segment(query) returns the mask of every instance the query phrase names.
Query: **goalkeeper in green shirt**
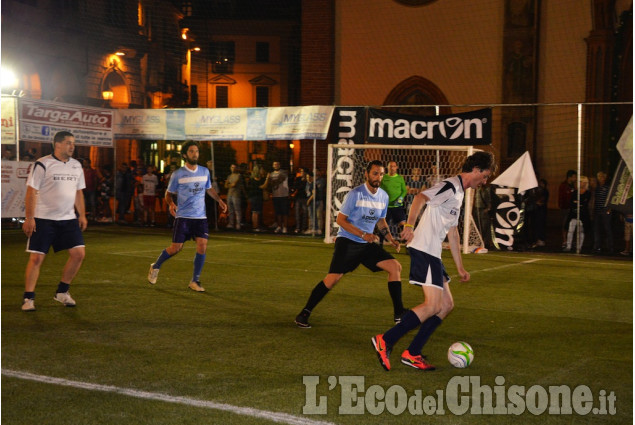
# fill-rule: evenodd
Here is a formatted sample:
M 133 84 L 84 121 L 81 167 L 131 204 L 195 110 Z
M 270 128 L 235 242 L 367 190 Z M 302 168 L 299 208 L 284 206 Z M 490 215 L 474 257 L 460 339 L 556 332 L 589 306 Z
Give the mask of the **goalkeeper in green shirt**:
M 407 188 L 403 176 L 397 173 L 398 165 L 395 161 L 388 162 L 388 173 L 383 176 L 382 182 L 380 187 L 388 193 L 389 201 L 386 219 L 387 224 L 391 227 L 391 234 L 396 235 L 400 234 L 407 218 L 404 203 L 405 196 L 407 195 Z M 384 237 L 380 235 L 380 244 L 383 244 Z M 399 227 L 393 230 L 392 226 Z

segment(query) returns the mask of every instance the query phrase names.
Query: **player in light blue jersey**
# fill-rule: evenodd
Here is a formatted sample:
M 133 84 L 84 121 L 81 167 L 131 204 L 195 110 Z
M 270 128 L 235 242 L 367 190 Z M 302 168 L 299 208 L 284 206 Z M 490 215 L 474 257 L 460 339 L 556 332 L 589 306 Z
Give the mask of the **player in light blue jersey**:
M 461 281 L 466 282 L 470 280 L 470 275 L 463 266 L 460 248 L 459 233 L 457 227 L 466 188 L 476 189 L 486 184 L 487 180 L 496 169 L 494 156 L 487 152 L 476 152 L 465 160 L 460 174 L 442 181 L 430 188 L 422 190 L 415 197 L 401 235 L 407 244 L 411 260 L 409 283 L 423 287 L 424 302 L 414 307 L 403 315 L 401 322 L 383 334 L 372 337 L 372 342 L 381 365 L 386 370 L 390 370 L 390 354 L 394 345 L 411 330 L 420 327 L 409 347 L 401 354 L 401 363 L 419 370 L 428 371 L 435 369 L 420 352 L 432 334 L 453 309 L 454 303 L 449 284 L 450 278 L 446 271 L 441 259 L 442 243 L 447 236 L 450 246 L 450 250 Z M 415 227 L 416 220 L 424 205 L 427 205 L 422 218 Z
M 156 283 L 161 265 L 181 250 L 186 240 L 195 239 L 197 248 L 194 263 L 193 276 L 188 287 L 197 292 L 205 292 L 204 288 L 200 284 L 200 276 L 205 260 L 208 236 L 208 225 L 206 216 L 205 197 L 206 192 L 218 202 L 223 212 L 227 211 L 227 206 L 212 187 L 209 171 L 206 167 L 198 166 L 199 148 L 196 142 L 190 141 L 183 144 L 181 153 L 186 162 L 185 166 L 177 170 L 172 175 L 165 196 L 166 202 L 169 207 L 169 212 L 176 218 L 173 229 L 172 244 L 161 253 L 156 261 L 151 264 L 148 274 L 148 281 L 152 284 Z M 172 198 L 177 195 L 177 204 Z
M 400 252 L 400 244 L 390 233 L 385 219 L 388 205 L 388 195 L 380 186 L 384 172 L 384 167 L 382 161 L 373 161 L 368 164 L 365 174 L 366 182 L 350 191 L 344 201 L 336 220 L 340 227 L 335 243 L 335 247 L 329 271 L 325 278 L 315 286 L 305 306 L 295 320 L 296 325 L 301 328 L 311 328 L 308 318 L 315 307 L 342 277 L 346 273 L 353 271 L 361 264 L 373 272 L 383 270 L 388 272 L 388 288 L 393 303 L 395 323 L 399 321 L 404 310 L 401 293 L 401 264 L 378 244 L 379 237 L 373 233 L 376 225 L 380 233 Z

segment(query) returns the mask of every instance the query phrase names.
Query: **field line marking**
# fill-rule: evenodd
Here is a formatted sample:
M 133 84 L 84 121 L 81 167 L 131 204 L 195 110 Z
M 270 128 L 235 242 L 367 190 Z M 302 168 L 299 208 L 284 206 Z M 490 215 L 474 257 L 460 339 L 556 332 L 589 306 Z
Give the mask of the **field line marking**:
M 256 409 L 252 408 L 236 406 L 229 404 L 178 396 L 173 396 L 166 394 L 149 392 L 132 389 L 106 385 L 103 385 L 33 374 L 30 373 L 6 369 L 2 369 L 2 375 L 15 378 L 93 391 L 97 391 L 124 395 L 136 398 L 180 404 L 211 409 L 224 411 L 235 414 L 270 420 L 274 422 L 295 425 L 335 425 L 330 422 L 312 420 L 307 418 L 296 416 L 289 414 Z
M 542 261 L 542 259 L 528 259 L 530 260 L 521 261 L 521 262 L 502 265 L 494 267 L 470 271 L 470 274 L 478 273 L 483 272 L 487 272 L 500 269 L 512 267 L 524 264 L 528 264 L 533 263 L 538 261 Z

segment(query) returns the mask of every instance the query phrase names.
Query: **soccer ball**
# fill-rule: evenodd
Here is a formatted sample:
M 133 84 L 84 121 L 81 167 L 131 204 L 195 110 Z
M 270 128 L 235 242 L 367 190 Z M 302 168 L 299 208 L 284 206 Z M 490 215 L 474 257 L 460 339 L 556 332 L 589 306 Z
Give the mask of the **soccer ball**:
M 472 348 L 468 343 L 462 341 L 458 341 L 451 345 L 448 350 L 448 360 L 454 367 L 459 368 L 465 368 L 469 366 L 473 361 L 474 357 L 474 352 Z

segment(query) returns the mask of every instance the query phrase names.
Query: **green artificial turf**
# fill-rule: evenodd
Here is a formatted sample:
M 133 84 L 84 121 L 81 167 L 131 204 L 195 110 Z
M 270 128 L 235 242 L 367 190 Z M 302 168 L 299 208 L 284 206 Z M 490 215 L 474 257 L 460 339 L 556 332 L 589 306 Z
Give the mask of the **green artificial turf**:
M 413 332 L 395 345 L 391 372 L 381 369 L 369 338 L 392 327 L 392 309 L 384 273 L 372 273 L 362 267 L 343 278 L 314 311 L 311 329 L 299 329 L 292 323 L 311 291 L 327 272 L 333 249 L 316 238 L 240 233 L 211 233 L 201 282 L 207 293 L 188 291 L 195 246 L 190 241 L 181 253 L 163 265 L 156 285 L 147 284 L 147 269 L 170 240 L 169 230 L 102 226 L 86 231 L 86 259 L 70 290 L 78 305 L 67 309 L 52 299 L 67 254 L 49 254 L 42 268 L 37 291 L 36 312 L 26 313 L 20 310 L 26 261 L 25 236 L 18 231 L 2 231 L 2 424 L 259 424 L 274 423 L 257 415 L 264 411 L 293 415 L 299 423 L 322 421 L 340 424 L 503 423 L 632 423 L 633 377 L 633 269 L 629 260 L 558 254 L 512 253 L 493 252 L 462 257 L 473 280 L 460 284 L 450 253 L 444 251 L 444 262 L 452 278 L 455 309 L 423 349 L 438 370 L 424 373 L 399 364 L 399 354 L 409 345 Z M 493 390 L 493 398 L 521 385 L 533 395 L 551 386 L 588 387 L 598 408 L 600 395 L 616 395 L 615 414 L 534 415 L 525 409 L 521 416 L 452 413 L 448 388 L 459 377 L 468 377 Z M 366 394 L 370 390 L 410 397 L 418 393 L 435 399 L 443 391 L 444 412 L 430 417 L 407 408 L 402 412 L 383 407 Z M 454 341 L 468 341 L 476 352 L 474 362 L 468 369 L 455 369 L 447 362 L 446 350 Z M 403 253 L 395 255 L 403 266 L 403 296 L 407 307 L 422 302 L 421 289 L 407 284 L 409 257 Z M 71 386 L 29 380 L 13 376 L 12 372 L 67 379 Z M 173 402 L 136 397 L 119 389 L 183 398 Z M 327 414 L 303 414 L 303 407 L 313 409 L 324 396 Z M 358 398 L 351 397 L 346 382 L 364 383 L 356 389 Z M 312 376 L 320 377 L 317 387 L 302 383 Z M 248 416 L 234 408 L 253 408 L 256 416 Z M 229 411 L 215 409 L 213 403 L 227 403 Z M 88 383 L 91 388 L 78 388 L 74 382 Z M 471 400 L 470 408 L 481 404 Z

